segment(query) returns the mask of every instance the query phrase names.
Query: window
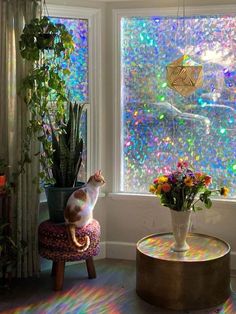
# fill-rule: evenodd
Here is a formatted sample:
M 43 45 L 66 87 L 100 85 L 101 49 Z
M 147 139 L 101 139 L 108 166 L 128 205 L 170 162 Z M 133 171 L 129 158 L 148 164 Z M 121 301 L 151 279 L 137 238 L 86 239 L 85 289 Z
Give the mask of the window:
M 71 75 L 67 82 L 67 86 L 73 100 L 82 103 L 86 103 L 86 111 L 83 117 L 83 128 L 82 132 L 85 142 L 84 153 L 85 151 L 84 164 L 80 172 L 80 179 L 84 182 L 95 169 L 100 169 L 101 160 L 100 159 L 100 143 L 101 131 L 99 128 L 99 122 L 97 118 L 100 116 L 101 106 L 101 92 L 102 88 L 101 77 L 101 13 L 100 9 L 85 8 L 68 6 L 52 5 L 47 5 L 49 15 L 54 22 L 64 23 L 73 35 L 74 40 L 76 44 L 76 48 L 74 53 L 71 58 Z
M 100 136 L 99 122 L 97 118 L 100 114 L 101 106 L 101 78 L 101 49 L 100 45 L 101 39 L 101 13 L 99 9 L 95 9 L 75 7 L 55 5 L 47 5 L 49 16 L 55 21 L 64 23 L 72 32 L 78 48 L 72 58 L 71 62 L 73 66 L 71 68 L 72 74 L 68 82 L 68 87 L 73 96 L 73 100 L 78 102 L 87 103 L 86 110 L 84 117 L 82 133 L 84 137 L 86 147 L 84 149 L 85 154 L 84 163 L 80 172 L 80 179 L 85 182 L 88 176 L 96 169 L 100 169 Z M 45 195 L 41 194 L 41 201 L 45 201 Z M 96 68 L 96 72 L 91 70 Z
M 175 167 L 178 157 L 185 157 L 196 168 L 212 175 L 213 181 L 213 188 L 222 184 L 230 187 L 232 197 L 236 195 L 236 66 L 235 62 L 236 48 L 235 42 L 236 34 L 236 15 L 212 15 L 208 16 L 196 15 L 186 17 L 185 19 L 168 16 L 128 16 L 120 18 L 120 69 L 121 141 L 120 145 L 121 157 L 121 181 L 119 185 L 119 191 L 130 192 L 147 193 L 151 181 L 157 174 L 166 172 Z M 204 77 L 203 86 L 186 99 L 167 87 L 166 78 L 166 65 L 181 56 L 184 52 L 191 56 L 195 61 L 203 65 Z
M 83 103 L 89 103 L 89 84 L 88 79 L 89 63 L 88 54 L 89 50 L 88 43 L 88 37 L 89 33 L 88 26 L 88 19 L 70 18 L 66 18 L 50 17 L 51 21 L 56 24 L 59 23 L 64 24 L 72 36 L 75 44 L 75 49 L 73 53 L 70 58 L 70 76 L 66 78 L 66 85 L 69 96 L 72 102 Z M 80 132 L 83 139 L 84 144 L 83 153 L 83 159 L 79 173 L 79 180 L 83 182 L 87 180 L 87 145 L 88 141 L 87 136 L 88 136 L 87 131 L 88 109 L 88 105 L 85 106 L 82 118 L 81 128 Z

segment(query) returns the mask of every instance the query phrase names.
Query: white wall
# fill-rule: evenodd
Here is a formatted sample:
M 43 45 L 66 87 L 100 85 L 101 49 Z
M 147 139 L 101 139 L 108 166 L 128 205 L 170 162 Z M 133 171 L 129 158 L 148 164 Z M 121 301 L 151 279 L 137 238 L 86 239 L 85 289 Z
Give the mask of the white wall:
M 153 196 L 132 196 L 108 195 L 99 200 L 94 213 L 95 217 L 100 221 L 103 231 L 102 241 L 107 240 L 107 256 L 121 258 L 135 258 L 135 244 L 140 238 L 153 233 L 170 231 L 170 216 L 167 208 L 163 208 L 160 204 L 158 199 Z M 51 4 L 75 5 L 83 7 L 91 7 L 101 9 L 102 15 L 102 28 L 103 32 L 102 37 L 102 78 L 103 82 L 102 99 L 102 109 L 103 121 L 101 122 L 102 134 L 102 141 L 101 145 L 102 157 L 102 169 L 106 178 L 107 183 L 104 190 L 107 193 L 112 192 L 113 172 L 113 124 L 112 117 L 114 108 L 113 87 L 113 55 L 112 44 L 113 40 L 112 19 L 112 9 L 166 6 L 176 6 L 178 1 L 155 0 L 116 2 L 107 3 L 99 1 L 54 0 L 47 2 Z M 199 212 L 193 215 L 193 227 L 192 231 L 212 235 L 222 238 L 230 244 L 232 249 L 232 268 L 236 269 L 236 230 L 235 226 L 236 210 L 236 203 L 232 202 L 214 201 L 212 209 Z M 190 0 L 185 2 L 186 6 L 191 5 L 200 5 L 235 4 L 235 0 L 228 0 L 223 2 L 219 0 Z

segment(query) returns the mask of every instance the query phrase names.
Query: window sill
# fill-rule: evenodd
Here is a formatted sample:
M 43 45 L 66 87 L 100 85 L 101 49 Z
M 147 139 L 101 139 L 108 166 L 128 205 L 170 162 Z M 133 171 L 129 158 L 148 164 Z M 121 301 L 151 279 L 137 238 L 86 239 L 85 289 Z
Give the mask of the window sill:
M 41 193 L 40 198 L 40 204 L 46 204 L 47 202 L 46 196 L 45 193 Z M 99 194 L 99 198 L 102 198 L 106 196 L 107 195 L 103 192 L 102 192 L 100 193 Z
M 114 193 L 114 192 L 112 193 L 108 193 L 107 196 L 108 197 L 115 200 L 149 200 L 152 198 L 157 198 L 155 195 L 142 193 L 132 193 L 118 192 Z M 236 198 L 212 198 L 213 202 L 218 203 L 230 203 L 235 204 L 236 202 Z

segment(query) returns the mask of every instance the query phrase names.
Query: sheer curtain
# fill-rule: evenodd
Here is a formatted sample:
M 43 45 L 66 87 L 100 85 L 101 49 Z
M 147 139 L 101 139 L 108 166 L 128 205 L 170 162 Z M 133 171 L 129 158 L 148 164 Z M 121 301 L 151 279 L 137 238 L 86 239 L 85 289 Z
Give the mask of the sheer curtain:
M 22 149 L 27 122 L 29 114 L 23 101 L 19 94 L 20 86 L 23 78 L 32 64 L 26 62 L 21 58 L 19 50 L 19 38 L 25 24 L 40 14 L 41 1 L 35 0 L 0 0 L 0 7 L 0 83 L 0 144 L 1 154 L 8 162 L 10 166 L 9 171 L 9 176 L 11 179 L 12 173 L 17 172 L 18 162 L 21 158 Z M 32 179 L 37 175 L 39 168 L 39 164 L 37 158 L 32 158 L 32 162 L 27 165 L 25 173 L 19 176 L 16 181 L 16 187 L 15 191 L 12 195 L 12 201 L 11 210 L 13 230 L 17 243 L 20 244 L 22 240 L 28 244 L 25 252 L 22 257 L 18 252 L 16 273 L 17 277 L 28 277 L 38 272 L 39 266 L 37 247 L 37 233 L 38 217 L 39 197 L 36 186 L 32 183 Z M 34 143 L 31 148 L 33 154 L 39 150 L 38 143 Z

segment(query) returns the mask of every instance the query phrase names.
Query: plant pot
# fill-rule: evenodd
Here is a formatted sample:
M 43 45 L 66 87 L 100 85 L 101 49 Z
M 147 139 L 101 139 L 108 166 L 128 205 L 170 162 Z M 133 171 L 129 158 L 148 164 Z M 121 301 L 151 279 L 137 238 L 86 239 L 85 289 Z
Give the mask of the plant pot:
M 6 175 L 4 174 L 0 174 L 0 192 L 5 190 L 6 182 Z
M 38 49 L 42 49 L 40 50 L 47 49 L 52 49 L 54 42 L 54 35 L 52 34 L 46 33 L 42 33 L 37 36 L 37 45 Z
M 73 192 L 84 185 L 86 183 L 82 182 L 77 182 L 76 186 L 74 187 L 63 187 L 45 186 L 45 190 L 49 212 L 49 216 L 50 220 L 57 223 L 61 223 L 65 222 L 64 217 L 64 210 L 66 206 L 68 199 Z
M 190 222 L 190 218 L 192 210 L 182 211 L 178 211 L 170 209 L 172 221 L 173 234 L 175 242 L 174 243 L 171 247 L 173 251 L 178 252 L 183 252 L 188 250 L 189 246 L 186 241 L 187 234 L 189 230 Z

